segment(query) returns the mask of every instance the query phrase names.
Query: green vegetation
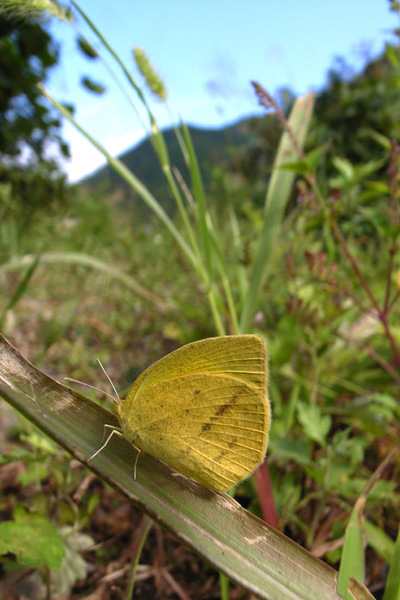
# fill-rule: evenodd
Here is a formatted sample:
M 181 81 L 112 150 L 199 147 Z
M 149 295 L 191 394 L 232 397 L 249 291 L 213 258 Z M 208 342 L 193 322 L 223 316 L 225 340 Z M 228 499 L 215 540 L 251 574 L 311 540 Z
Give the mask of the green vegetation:
M 218 150 L 216 162 L 205 176 L 203 158 L 211 152 L 184 126 L 164 136 L 158 129 L 142 90 L 128 72 L 122 71 L 148 111 L 153 137 L 123 161 L 134 174 L 112 157 L 103 177 L 111 187 L 103 195 L 94 177 L 83 189 L 71 188 L 63 204 L 32 213 L 22 227 L 19 211 L 3 211 L 0 242 L 2 293 L 0 303 L 2 331 L 36 365 L 59 380 L 68 375 L 104 389 L 106 385 L 95 360 L 99 357 L 121 394 L 146 366 L 182 343 L 221 333 L 255 332 L 267 337 L 270 357 L 270 394 L 274 417 L 268 454 L 269 477 L 265 467 L 236 490 L 236 499 L 250 511 L 272 523 L 293 540 L 340 571 L 339 590 L 346 599 L 349 576 L 363 581 L 378 600 L 400 598 L 399 473 L 400 404 L 399 254 L 400 201 L 400 56 L 397 46 L 388 46 L 385 55 L 368 65 L 362 74 L 347 79 L 337 72 L 317 99 L 310 125 L 312 98 L 296 102 L 285 113 L 260 85 L 255 85 L 258 101 L 274 108 L 274 115 L 247 123 L 242 147 Z M 13 585 L 11 571 L 35 566 L 35 584 L 49 597 L 51 588 L 75 597 L 108 588 L 103 577 L 108 568 L 117 575 L 113 585 L 127 590 L 126 564 L 131 561 L 138 576 L 137 562 L 158 564 L 163 593 L 179 589 L 196 598 L 210 586 L 218 595 L 218 581 L 208 582 L 212 570 L 187 553 L 176 542 L 118 496 L 22 417 L 17 419 L 4 402 L 0 407 L 4 427 L 0 468 L 1 561 L 5 585 Z M 135 168 L 140 151 L 149 166 L 150 142 L 163 174 L 149 191 Z M 135 586 L 136 594 L 153 595 L 150 566 Z M 182 157 L 179 170 L 191 192 L 187 192 L 173 168 L 180 149 Z M 123 193 L 116 189 L 110 166 L 124 179 Z M 234 136 L 233 144 L 241 143 L 242 123 Z M 136 194 L 131 204 L 126 194 L 128 183 Z M 199 510 L 186 495 L 185 510 Z M 113 194 L 125 197 L 122 206 L 115 206 Z M 70 435 L 79 444 L 79 426 Z M 39 537 L 42 543 L 33 547 L 27 541 Z M 53 103 L 72 121 L 71 112 Z M 365 590 L 358 589 L 353 597 L 364 598 Z M 85 578 L 90 563 L 92 574 L 90 582 Z M 97 39 L 107 46 L 93 25 Z
M 44 105 L 42 96 L 37 86 L 39 82 L 46 80 L 49 70 L 57 64 L 59 57 L 59 50 L 57 45 L 39 23 L 13 22 L 2 19 L 0 15 L 0 171 L 0 196 L 2 208 L 1 212 L 13 212 L 18 218 L 19 228 L 25 229 L 36 209 L 63 201 L 65 188 L 65 180 L 56 162 L 49 157 L 48 146 L 52 146 L 53 154 L 68 156 L 68 147 L 60 136 L 61 121 L 59 115 L 50 107 Z

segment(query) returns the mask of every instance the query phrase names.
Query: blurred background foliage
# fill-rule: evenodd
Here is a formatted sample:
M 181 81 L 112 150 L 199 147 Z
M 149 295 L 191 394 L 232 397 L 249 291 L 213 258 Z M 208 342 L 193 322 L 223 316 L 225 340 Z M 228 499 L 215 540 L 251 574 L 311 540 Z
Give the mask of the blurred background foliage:
M 341 541 L 352 506 L 372 473 L 400 439 L 399 291 L 400 267 L 398 255 L 400 176 L 400 58 L 398 45 L 388 45 L 384 54 L 371 60 L 360 74 L 341 61 L 330 72 L 326 87 L 318 94 L 303 163 L 293 166 L 299 174 L 272 257 L 269 278 L 260 298 L 252 330 L 266 335 L 270 356 L 270 393 L 274 416 L 268 457 L 280 530 L 336 567 L 340 559 Z M 170 235 L 132 194 L 123 189 L 108 167 L 74 186 L 68 185 L 57 162 L 49 157 L 49 148 L 67 157 L 68 149 L 61 137 L 59 116 L 44 102 L 35 85 L 58 60 L 58 48 L 41 25 L 14 25 L 0 20 L 0 314 L 3 332 L 30 360 L 59 380 L 69 375 L 102 388 L 106 385 L 95 359 L 99 358 L 121 393 L 145 367 L 181 344 L 215 334 L 203 291 Z M 33 506 L 45 515 L 52 512 L 61 529 L 78 520 L 94 539 L 114 536 L 115 543 L 96 550 L 96 561 L 102 565 L 119 557 L 118 543 L 127 535 L 121 524 L 133 518 L 128 508 L 100 483 L 91 479 L 80 495 L 79 509 L 74 501 L 61 499 L 56 510 L 49 505 L 49 498 L 70 498 L 81 478 L 81 468 L 53 446 L 42 443 L 30 425 L 19 419 L 16 423 L 2 403 L 3 469 L 0 512 L 9 519 L 17 503 Z M 243 245 L 242 266 L 251 263 L 254 239 L 262 226 L 263 203 L 282 126 L 272 109 L 264 118 L 251 118 L 223 131 L 192 133 L 205 179 L 208 202 L 227 262 L 238 260 L 232 245 L 229 211 L 233 205 L 239 217 Z M 400 464 L 398 455 L 369 495 L 366 510 L 368 549 L 366 556 L 366 582 L 377 598 L 381 598 L 400 518 L 399 487 Z M 130 275 L 144 293 L 134 293 L 118 280 L 78 259 L 86 254 Z M 150 144 L 145 142 L 122 158 L 141 168 L 144 182 L 156 169 Z M 237 498 L 259 516 L 262 510 L 251 479 L 241 485 Z M 180 227 L 180 217 L 174 213 L 166 182 L 153 180 L 158 198 L 165 198 L 165 207 Z M 282 90 L 277 102 L 286 115 L 294 101 L 291 90 Z M 305 170 L 317 180 L 323 202 L 318 202 Z M 169 148 L 171 164 L 178 163 L 178 149 Z M 342 232 L 344 247 L 335 235 L 335 225 Z M 112 508 L 113 519 L 104 516 Z

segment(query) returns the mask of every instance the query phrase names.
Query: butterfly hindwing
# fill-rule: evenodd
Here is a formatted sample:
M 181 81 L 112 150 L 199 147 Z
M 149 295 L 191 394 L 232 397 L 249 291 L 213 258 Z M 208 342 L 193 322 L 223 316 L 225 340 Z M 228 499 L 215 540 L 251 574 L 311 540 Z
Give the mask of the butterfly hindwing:
M 259 336 L 246 335 L 214 338 L 190 344 L 170 354 L 153 365 L 140 376 L 130 391 L 126 400 L 119 408 L 120 421 L 126 437 L 137 446 L 181 472 L 216 490 L 225 490 L 249 475 L 263 459 L 267 443 L 270 414 L 266 390 L 267 382 L 267 363 L 265 343 Z

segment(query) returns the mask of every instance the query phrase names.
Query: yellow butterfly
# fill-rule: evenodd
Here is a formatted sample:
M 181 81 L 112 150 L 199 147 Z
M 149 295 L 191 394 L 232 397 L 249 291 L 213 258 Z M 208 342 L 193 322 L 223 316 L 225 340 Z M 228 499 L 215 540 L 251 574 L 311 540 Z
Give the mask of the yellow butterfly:
M 270 408 L 267 393 L 267 353 L 265 341 L 258 335 L 238 335 L 210 338 L 188 344 L 164 357 L 142 373 L 131 388 L 125 400 L 116 400 L 115 409 L 121 425 L 121 431 L 114 428 L 106 442 L 91 458 L 101 451 L 114 433 L 122 435 L 138 450 L 142 450 L 163 461 L 178 471 L 217 491 L 225 491 L 245 478 L 263 461 L 267 446 L 270 421 Z

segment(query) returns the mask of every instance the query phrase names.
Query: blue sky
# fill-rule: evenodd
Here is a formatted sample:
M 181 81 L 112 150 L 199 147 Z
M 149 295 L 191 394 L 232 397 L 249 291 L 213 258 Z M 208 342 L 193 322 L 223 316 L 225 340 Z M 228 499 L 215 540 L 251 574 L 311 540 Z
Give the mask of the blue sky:
M 142 83 L 132 61 L 132 48 L 138 46 L 144 49 L 166 84 L 169 110 L 155 101 L 151 104 L 160 126 L 168 126 L 181 116 L 189 124 L 218 127 L 251 114 L 261 114 L 249 82 L 256 79 L 272 94 L 284 85 L 300 96 L 308 91 L 321 89 L 325 82 L 328 69 L 334 64 L 335 57 L 343 57 L 358 71 L 366 60 L 381 51 L 386 41 L 393 40 L 392 30 L 399 25 L 397 16 L 389 10 L 388 0 L 337 0 L 331 3 L 318 0 L 249 0 L 245 3 L 241 0 L 150 0 L 138 2 L 131 0 L 81 0 L 80 5 L 132 71 L 138 82 Z M 61 44 L 62 62 L 52 73 L 46 85 L 56 99 L 75 104 L 77 120 L 111 152 L 116 155 L 136 144 L 145 134 L 139 119 L 102 64 L 86 61 L 76 48 L 75 33 L 67 24 L 53 24 L 50 31 Z M 64 166 L 72 182 L 104 164 L 103 157 L 68 124 L 64 128 L 64 136 L 71 146 L 72 160 Z M 103 97 L 92 96 L 78 84 L 83 74 L 107 85 L 107 92 Z

